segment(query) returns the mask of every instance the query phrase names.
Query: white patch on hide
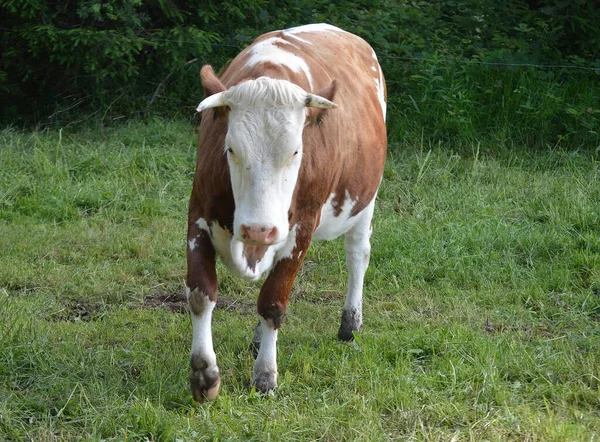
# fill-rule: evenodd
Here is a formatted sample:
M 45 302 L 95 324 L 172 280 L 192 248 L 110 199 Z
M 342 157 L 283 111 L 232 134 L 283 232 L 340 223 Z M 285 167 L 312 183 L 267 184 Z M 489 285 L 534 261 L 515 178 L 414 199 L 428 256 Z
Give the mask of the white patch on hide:
M 216 305 L 216 302 L 210 301 L 208 297 L 197 293 L 196 296 L 202 296 L 203 302 L 202 307 L 202 311 L 199 315 L 191 311 L 192 327 L 193 329 L 192 336 L 191 355 L 200 355 L 208 364 L 210 368 L 216 366 L 216 355 L 214 351 L 211 331 L 212 313 Z
M 271 37 L 255 44 L 249 50 L 250 56 L 245 66 L 253 66 L 257 64 L 266 62 L 284 66 L 297 73 L 302 72 L 306 77 L 312 91 L 313 87 L 312 75 L 308 64 L 301 57 L 291 52 L 284 50 L 281 46 L 287 45 L 295 47 L 292 43 L 277 37 Z
M 210 233 L 210 230 L 208 225 L 205 219 L 203 218 L 198 218 L 196 222 L 196 224 L 198 228 L 207 232 Z
M 335 214 L 338 210 L 335 199 L 336 195 L 332 193 L 321 210 L 321 215 L 319 225 L 313 235 L 313 239 L 322 240 L 332 240 L 345 233 L 357 222 L 357 217 L 352 217 L 351 212 L 358 200 L 352 200 L 348 191 L 346 189 L 343 205 L 337 217 Z
M 289 233 L 283 246 L 276 254 L 276 261 L 279 261 L 283 259 L 287 259 L 292 258 L 294 250 L 296 246 L 296 233 L 299 226 L 298 224 L 295 224 Z
M 303 43 L 311 45 L 314 43 L 301 37 L 296 34 L 311 32 L 346 32 L 346 31 L 331 25 L 320 23 L 322 24 L 313 24 L 296 27 L 285 30 L 283 33 L 286 37 L 290 37 L 295 39 Z
M 191 239 L 193 240 L 188 241 L 188 244 L 190 251 L 194 251 L 194 250 L 196 247 L 196 238 Z
M 291 28 L 284 31 L 284 34 L 290 34 L 292 35 L 300 33 L 313 32 L 342 32 L 347 33 L 347 32 L 335 26 L 329 24 L 323 23 L 317 23 L 313 24 L 305 25 Z
M 383 73 L 380 66 L 376 55 L 373 50 L 372 56 L 377 62 L 377 70 L 374 66 L 372 69 L 376 72 L 378 72 L 378 77 L 373 79 L 375 83 L 377 91 L 378 99 L 381 107 L 384 120 L 386 120 L 386 115 L 387 105 L 385 99 L 385 93 Z

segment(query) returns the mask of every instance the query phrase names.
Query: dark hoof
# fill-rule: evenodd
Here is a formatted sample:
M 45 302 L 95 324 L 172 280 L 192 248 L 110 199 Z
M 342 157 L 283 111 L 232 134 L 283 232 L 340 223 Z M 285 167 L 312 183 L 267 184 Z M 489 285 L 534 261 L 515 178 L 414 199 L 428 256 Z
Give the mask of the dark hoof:
M 361 323 L 361 314 L 355 311 L 350 311 L 344 310 L 342 314 L 341 324 L 338 333 L 338 339 L 342 341 L 349 342 L 354 340 L 354 333 L 352 332 L 356 332 L 360 329 Z
M 340 327 L 338 331 L 338 339 L 342 341 L 349 342 L 354 340 L 354 336 L 353 331 L 355 330 L 350 329 L 346 329 L 342 327 Z
M 214 399 L 218 396 L 220 385 L 220 377 L 217 366 L 209 369 L 204 360 L 197 356 L 191 358 L 191 371 L 189 376 L 191 392 L 195 401 L 200 402 Z
M 252 384 L 259 393 L 267 394 L 271 392 L 276 388 L 277 384 L 277 377 L 276 373 L 270 372 L 265 372 L 267 373 L 262 373 L 255 376 Z

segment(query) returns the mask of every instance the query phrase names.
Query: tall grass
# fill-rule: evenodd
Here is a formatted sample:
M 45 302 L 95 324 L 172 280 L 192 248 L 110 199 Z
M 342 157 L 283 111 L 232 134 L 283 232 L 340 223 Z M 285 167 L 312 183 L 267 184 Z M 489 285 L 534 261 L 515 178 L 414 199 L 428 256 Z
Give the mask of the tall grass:
M 223 379 L 221 396 L 213 403 L 194 405 L 186 385 L 191 328 L 188 316 L 155 306 L 168 295 L 181 294 L 183 288 L 186 214 L 195 160 L 195 133 L 189 124 L 179 121 L 131 122 L 112 129 L 61 130 L 37 132 L 1 131 L 0 141 L 0 440 L 399 440 L 593 440 L 598 438 L 600 397 L 600 161 L 594 149 L 564 149 L 559 145 L 544 151 L 501 143 L 495 137 L 465 138 L 459 143 L 417 135 L 396 116 L 392 120 L 390 153 L 374 219 L 373 250 L 365 288 L 365 327 L 352 345 L 335 340 L 346 280 L 343 241 L 313 244 L 293 290 L 288 318 L 279 336 L 280 385 L 273 397 L 262 398 L 249 388 L 252 358 L 246 350 L 256 318 L 254 306 L 259 284 L 235 279 L 219 266 L 221 304 L 214 317 L 214 339 Z
M 600 93 L 596 86 L 598 79 L 597 73 L 546 68 L 498 66 L 471 64 L 465 61 L 439 60 L 427 60 L 419 62 L 412 61 L 401 70 L 388 72 L 388 83 L 392 93 L 390 106 L 398 118 L 390 119 L 391 134 L 412 140 L 421 135 L 425 141 L 435 143 L 440 141 L 469 146 L 485 140 L 488 145 L 526 147 L 545 150 L 549 148 L 600 150 Z

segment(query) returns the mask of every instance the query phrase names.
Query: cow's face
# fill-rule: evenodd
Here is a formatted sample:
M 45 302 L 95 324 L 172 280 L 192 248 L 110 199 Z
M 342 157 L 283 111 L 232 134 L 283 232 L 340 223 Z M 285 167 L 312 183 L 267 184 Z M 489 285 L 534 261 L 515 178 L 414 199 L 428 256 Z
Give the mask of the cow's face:
M 235 206 L 233 233 L 236 239 L 247 244 L 265 246 L 280 243 L 287 238 L 290 229 L 288 215 L 302 160 L 302 133 L 307 117 L 307 107 L 331 108 L 336 105 L 322 97 L 308 93 L 290 82 L 262 77 L 256 80 L 247 81 L 222 92 L 210 96 L 199 105 L 198 111 L 211 107 L 228 106 L 228 131 L 225 138 L 224 153 L 227 157 Z
M 249 244 L 262 245 L 276 244 L 286 239 L 289 231 L 288 214 L 297 180 L 302 157 L 302 134 L 305 118 L 305 107 L 295 108 L 249 109 L 232 107 L 229 114 L 228 129 L 224 148 L 227 158 L 235 203 L 234 226 L 234 236 L 239 240 Z

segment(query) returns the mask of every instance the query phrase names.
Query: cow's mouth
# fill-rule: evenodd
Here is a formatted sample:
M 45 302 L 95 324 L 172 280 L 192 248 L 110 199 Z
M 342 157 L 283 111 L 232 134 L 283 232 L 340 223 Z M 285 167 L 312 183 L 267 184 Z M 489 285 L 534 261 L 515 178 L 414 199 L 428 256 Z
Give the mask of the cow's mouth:
M 267 251 L 269 246 L 249 245 L 245 244 L 243 248 L 243 255 L 247 262 L 249 268 L 254 272 L 256 271 L 256 267 L 257 263 L 261 261 Z

